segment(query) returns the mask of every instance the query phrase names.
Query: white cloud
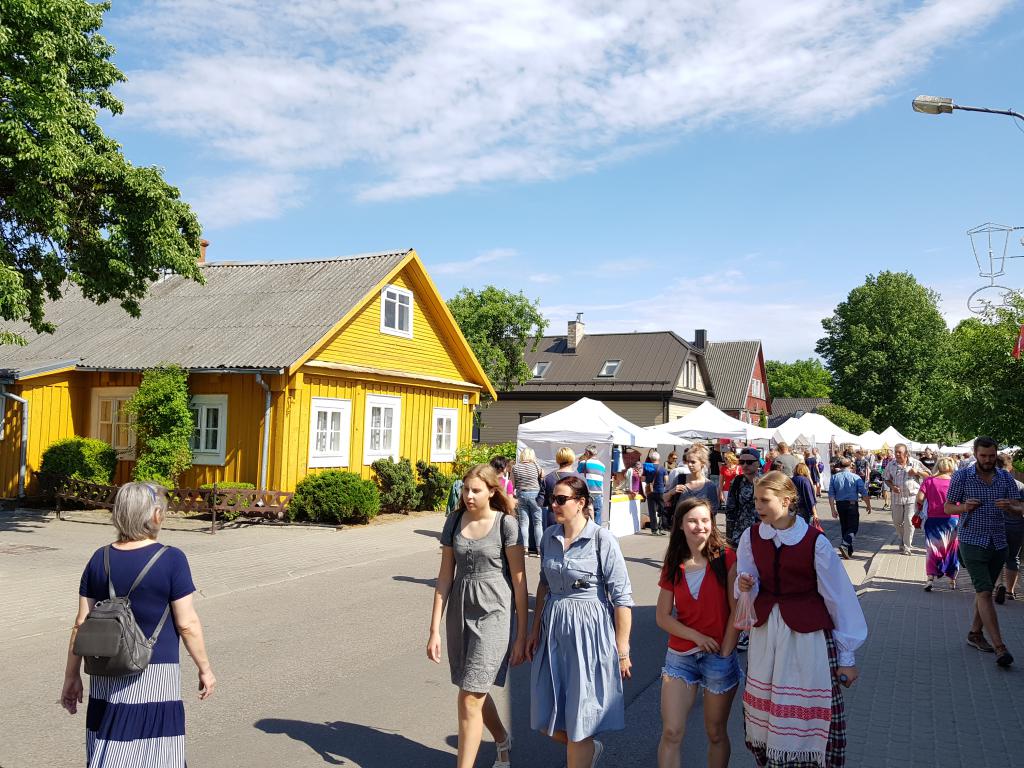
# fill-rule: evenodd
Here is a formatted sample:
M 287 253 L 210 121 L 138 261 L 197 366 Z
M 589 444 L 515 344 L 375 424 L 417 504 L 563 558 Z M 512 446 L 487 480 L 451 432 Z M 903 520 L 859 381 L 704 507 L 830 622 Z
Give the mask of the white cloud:
M 473 258 L 461 261 L 443 262 L 430 266 L 431 273 L 441 275 L 456 275 L 469 272 L 481 266 L 511 259 L 517 256 L 517 250 L 509 248 L 496 248 L 481 253 Z
M 131 71 L 124 94 L 131 119 L 197 143 L 220 155 L 277 172 L 337 171 L 357 164 L 370 170 L 359 197 L 374 200 L 431 195 L 485 182 L 547 179 L 588 171 L 613 158 L 676 138 L 682 133 L 732 121 L 768 121 L 784 129 L 849 117 L 886 97 L 909 74 L 923 67 L 942 45 L 962 38 L 993 19 L 1010 0 L 935 0 L 903 2 L 817 0 L 678 3 L 643 0 L 474 0 L 308 0 L 298 4 L 271 0 L 149 0 L 135 5 L 128 32 L 159 66 Z
M 305 182 L 293 173 L 265 173 L 244 173 L 204 179 L 193 179 L 185 185 L 190 203 L 196 210 L 204 229 L 224 228 L 246 222 L 276 218 L 282 211 L 301 205 L 304 201 Z

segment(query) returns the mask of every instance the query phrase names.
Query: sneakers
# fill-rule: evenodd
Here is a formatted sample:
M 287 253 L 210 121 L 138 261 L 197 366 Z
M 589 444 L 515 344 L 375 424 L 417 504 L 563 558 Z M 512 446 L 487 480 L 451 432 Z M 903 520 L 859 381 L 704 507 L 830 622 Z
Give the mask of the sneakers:
M 595 739 L 593 743 L 594 743 L 594 756 L 591 764 L 592 768 L 596 766 L 601 757 L 603 753 L 604 749 L 603 743 Z
M 846 550 L 846 544 L 841 544 L 838 549 L 838 553 L 841 558 L 845 560 L 851 559 Z
M 982 632 L 970 632 L 967 637 L 967 644 L 972 647 L 980 651 L 988 653 L 993 653 L 996 651 L 993 647 L 985 638 Z M 1012 662 L 1012 655 L 1011 657 L 1011 664 Z
M 745 652 L 748 650 L 749 640 L 749 634 L 746 632 L 741 632 L 737 641 L 736 650 L 740 652 Z
M 847 554 L 847 558 L 851 559 L 853 555 L 854 549 L 852 541 L 843 543 L 843 548 L 845 548 Z
M 924 587 L 924 591 L 927 592 L 931 592 L 933 588 L 933 581 L 929 580 Z
M 1014 658 L 1007 649 L 1005 645 L 999 646 L 996 658 L 996 664 L 1001 667 L 1005 668 L 1010 666 L 1013 664 Z
M 1004 585 L 1000 584 L 1000 585 L 996 587 L 994 594 L 994 602 L 997 604 L 1004 604 L 1006 597 L 1007 591 Z

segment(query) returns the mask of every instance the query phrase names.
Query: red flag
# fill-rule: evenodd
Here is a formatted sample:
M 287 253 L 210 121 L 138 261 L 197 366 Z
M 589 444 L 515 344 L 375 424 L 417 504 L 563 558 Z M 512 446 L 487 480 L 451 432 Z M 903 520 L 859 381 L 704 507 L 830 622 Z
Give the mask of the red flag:
M 1024 352 L 1024 324 L 1021 324 L 1019 334 L 1012 353 L 1013 357 L 1019 360 Z

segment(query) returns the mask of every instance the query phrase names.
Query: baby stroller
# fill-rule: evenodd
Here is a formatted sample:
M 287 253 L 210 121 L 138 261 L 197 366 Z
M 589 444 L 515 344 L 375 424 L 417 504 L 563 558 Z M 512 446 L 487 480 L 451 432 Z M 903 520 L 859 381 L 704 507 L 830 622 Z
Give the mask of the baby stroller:
M 883 480 L 883 475 L 881 470 L 877 468 L 871 471 L 868 487 L 868 491 L 872 499 L 873 498 L 879 498 L 883 497 L 885 486 Z

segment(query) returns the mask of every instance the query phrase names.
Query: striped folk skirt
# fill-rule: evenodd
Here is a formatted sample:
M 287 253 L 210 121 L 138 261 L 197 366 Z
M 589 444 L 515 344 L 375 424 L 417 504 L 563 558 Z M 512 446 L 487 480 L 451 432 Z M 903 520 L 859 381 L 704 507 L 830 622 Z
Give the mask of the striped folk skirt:
M 946 518 L 930 517 L 926 518 L 923 526 L 927 547 L 926 574 L 931 577 L 940 577 L 945 576 L 955 580 L 959 569 L 959 564 L 957 530 L 959 519 L 957 515 Z
M 91 676 L 87 714 L 87 768 L 185 768 L 185 720 L 180 688 L 180 665 L 176 663 L 154 663 L 138 674 L 120 677 Z

